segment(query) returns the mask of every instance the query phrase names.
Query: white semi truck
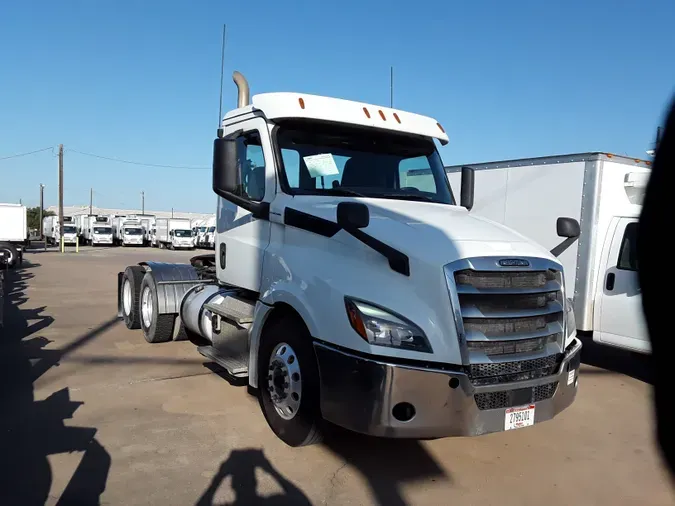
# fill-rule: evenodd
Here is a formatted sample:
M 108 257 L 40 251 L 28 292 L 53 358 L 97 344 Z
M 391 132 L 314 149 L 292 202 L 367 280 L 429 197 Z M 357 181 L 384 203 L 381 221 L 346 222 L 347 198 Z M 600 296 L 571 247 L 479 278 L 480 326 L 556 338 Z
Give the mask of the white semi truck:
M 107 216 L 88 216 L 85 221 L 84 236 L 86 243 L 92 246 L 97 245 L 113 245 L 113 234 L 111 222 L 111 218 Z
M 169 264 L 149 261 L 127 267 L 118 277 L 118 309 L 128 328 L 140 328 L 150 344 L 185 338 L 204 343 L 197 350 L 254 389 L 269 427 L 288 445 L 297 446 L 319 442 L 323 420 L 362 433 L 385 437 L 426 438 L 475 435 L 520 428 L 551 419 L 573 402 L 577 391 L 581 344 L 576 337 L 571 306 L 566 297 L 563 266 L 552 253 L 509 228 L 470 213 L 474 172 L 465 169 L 459 206 L 455 200 L 434 142 L 448 143 L 447 135 L 437 120 L 399 110 L 346 100 L 296 93 L 268 93 L 249 98 L 248 84 L 241 74 L 234 74 L 239 91 L 238 108 L 225 115 L 214 144 L 213 189 L 218 196 L 216 254 L 195 256 L 189 264 Z M 579 223 L 563 216 L 557 221 L 559 235 L 575 235 Z M 420 187 L 406 182 L 410 170 L 430 170 Z
M 171 218 L 156 218 L 156 240 L 159 248 L 162 249 L 166 248 L 171 249 L 193 249 L 194 245 L 191 226 L 189 219 Z
M 61 236 L 63 236 L 64 245 L 74 245 L 77 241 L 77 228 L 73 217 L 69 216 L 64 216 L 64 222 L 63 233 L 61 233 L 59 222 L 59 217 L 52 215 L 52 216 L 43 217 L 42 232 L 46 242 L 52 245 L 60 245 Z
M 555 251 L 566 272 L 565 284 L 568 297 L 573 298 L 577 330 L 597 342 L 643 353 L 650 352 L 650 343 L 642 309 L 636 254 L 637 228 L 644 194 L 650 173 L 651 162 L 605 153 L 583 153 L 567 155 L 474 164 L 477 190 L 473 212 L 502 224 Z M 574 217 L 580 224 L 580 234 L 561 243 L 553 228 L 558 216 Z M 461 166 L 446 167 L 452 188 L 460 188 Z
M 0 203 L 0 251 L 3 261 L 8 267 L 13 268 L 20 266 L 22 262 L 24 248 L 28 245 L 27 210 L 25 206 L 18 204 L 4 203 Z

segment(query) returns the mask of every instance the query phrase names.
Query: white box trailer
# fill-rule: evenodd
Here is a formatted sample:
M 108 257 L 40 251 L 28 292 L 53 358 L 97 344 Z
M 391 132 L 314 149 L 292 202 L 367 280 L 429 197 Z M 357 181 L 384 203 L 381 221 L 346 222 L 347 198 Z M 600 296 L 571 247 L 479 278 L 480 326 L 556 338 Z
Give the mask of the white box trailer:
M 2 262 L 13 268 L 21 264 L 24 249 L 28 244 L 27 210 L 25 206 L 18 204 L 4 203 L 0 203 L 0 254 L 2 257 Z
M 606 153 L 584 153 L 578 154 L 474 164 L 469 165 L 475 172 L 475 193 L 472 213 L 493 220 L 517 231 L 552 251 L 565 267 L 565 296 L 573 298 L 577 330 L 592 337 L 594 341 L 639 352 L 650 352 L 650 344 L 642 311 L 635 245 L 642 200 L 650 172 L 650 162 Z M 562 241 L 556 234 L 556 221 L 560 216 L 577 219 L 580 225 L 579 236 Z M 445 167 L 455 195 L 459 190 L 461 166 Z
M 156 218 L 156 238 L 159 249 L 165 248 L 174 249 L 194 249 L 194 244 L 190 221 L 189 219 L 167 218 Z

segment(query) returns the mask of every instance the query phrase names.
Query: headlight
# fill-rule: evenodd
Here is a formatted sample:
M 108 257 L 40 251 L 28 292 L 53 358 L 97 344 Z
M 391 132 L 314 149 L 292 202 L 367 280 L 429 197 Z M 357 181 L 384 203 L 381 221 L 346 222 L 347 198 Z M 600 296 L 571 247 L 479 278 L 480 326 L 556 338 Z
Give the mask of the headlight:
M 428 353 L 432 353 L 432 349 L 423 331 L 415 325 L 399 316 L 394 315 L 384 310 L 366 303 L 346 298 L 345 302 L 347 314 L 352 327 L 364 340 L 373 345 L 384 346 Z
M 565 348 L 568 346 L 572 339 L 572 338 L 576 336 L 576 325 L 574 312 L 573 307 L 573 303 L 571 299 L 567 299 L 565 307 L 565 315 L 566 319 L 565 326 L 566 330 L 565 343 Z

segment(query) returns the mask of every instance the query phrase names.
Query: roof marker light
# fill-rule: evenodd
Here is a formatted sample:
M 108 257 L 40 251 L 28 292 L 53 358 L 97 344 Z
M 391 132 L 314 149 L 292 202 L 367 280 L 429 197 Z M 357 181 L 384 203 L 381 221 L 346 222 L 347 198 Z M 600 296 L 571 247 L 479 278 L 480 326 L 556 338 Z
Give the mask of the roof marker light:
M 386 121 L 386 118 L 382 110 L 380 110 L 378 111 L 381 118 L 385 121 Z
M 396 121 L 400 124 L 401 124 L 401 121 L 398 115 L 396 114 L 398 113 L 393 113 L 393 115 Z
M 437 123 L 438 128 L 440 129 L 442 133 L 446 133 L 444 129 L 441 125 L 440 123 Z
M 366 107 L 363 107 L 363 110 L 366 116 L 366 117 L 370 119 L 371 117 L 370 113 L 369 112 Z
M 301 109 L 305 109 L 305 105 L 304 101 L 302 97 L 301 97 L 299 98 L 298 99 L 299 104 L 301 108 Z

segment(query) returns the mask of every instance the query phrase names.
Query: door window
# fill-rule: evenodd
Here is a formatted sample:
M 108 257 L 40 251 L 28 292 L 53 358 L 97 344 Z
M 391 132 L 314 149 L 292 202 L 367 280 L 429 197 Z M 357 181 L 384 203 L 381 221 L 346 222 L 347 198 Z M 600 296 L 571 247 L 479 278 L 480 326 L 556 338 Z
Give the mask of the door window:
M 239 161 L 241 186 L 236 195 L 255 201 L 262 201 L 265 194 L 265 162 L 260 135 L 256 130 L 242 135 L 237 139 L 237 152 Z
M 617 268 L 623 270 L 634 271 L 638 271 L 637 256 L 637 250 L 636 246 L 637 238 L 637 222 L 633 222 L 626 225 L 626 226 L 622 240 L 617 263 Z

